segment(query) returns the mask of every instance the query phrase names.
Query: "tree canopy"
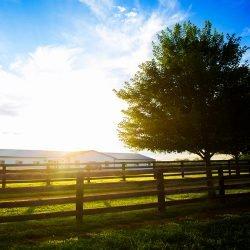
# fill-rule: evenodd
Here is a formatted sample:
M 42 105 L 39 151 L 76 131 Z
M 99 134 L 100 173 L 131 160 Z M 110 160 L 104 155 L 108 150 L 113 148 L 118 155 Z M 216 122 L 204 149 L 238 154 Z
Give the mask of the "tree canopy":
M 221 137 L 224 138 L 224 144 L 221 152 L 233 155 L 236 160 L 239 158 L 240 154 L 245 154 L 250 152 L 250 131 L 249 127 L 250 107 L 250 78 L 249 69 L 246 67 L 242 67 L 239 69 L 235 69 L 235 75 L 232 75 L 230 79 L 231 83 L 226 85 L 222 94 L 221 98 L 222 102 L 221 107 L 224 110 L 221 110 L 221 117 L 224 122 L 221 127 Z
M 188 151 L 196 154 L 208 161 L 216 152 L 232 152 L 232 142 L 240 141 L 236 150 L 241 150 L 249 141 L 249 137 L 244 137 L 243 133 L 233 134 L 232 131 L 241 131 L 242 122 L 245 121 L 244 134 L 249 134 L 248 118 L 249 110 L 249 68 L 247 62 L 242 62 L 242 57 L 248 48 L 240 45 L 240 38 L 233 35 L 225 36 L 214 29 L 210 22 L 206 21 L 204 27 L 200 28 L 189 22 L 177 24 L 171 29 L 164 30 L 158 34 L 157 40 L 153 45 L 153 58 L 141 64 L 137 73 L 120 90 L 116 91 L 117 96 L 128 103 L 127 109 L 123 111 L 125 117 L 119 125 L 119 135 L 122 141 L 132 148 L 163 152 L 179 152 Z

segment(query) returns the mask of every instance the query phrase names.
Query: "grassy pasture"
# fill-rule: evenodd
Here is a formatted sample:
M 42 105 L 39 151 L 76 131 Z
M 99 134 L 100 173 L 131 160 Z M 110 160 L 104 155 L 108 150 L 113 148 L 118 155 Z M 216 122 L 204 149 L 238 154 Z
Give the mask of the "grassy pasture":
M 3 249 L 248 249 L 250 237 L 250 200 L 245 199 L 229 202 L 231 203 L 214 202 L 172 207 L 167 208 L 165 214 L 160 214 L 154 209 L 130 212 L 123 212 L 115 214 L 108 214 L 89 216 L 85 216 L 83 225 L 78 230 L 75 226 L 75 219 L 72 217 L 60 219 L 52 219 L 40 221 L 30 221 L 18 223 L 9 223 L 0 225 L 0 248 Z
M 84 196 L 89 196 L 97 194 L 104 194 L 128 192 L 139 191 L 156 190 L 156 184 L 153 177 L 151 176 L 147 177 L 126 178 L 126 182 L 121 181 L 121 178 L 91 180 L 89 184 L 85 179 L 84 190 Z M 73 187 L 68 190 L 47 190 L 31 192 L 18 192 L 8 193 L 0 192 L 0 201 L 13 201 L 31 199 L 42 199 L 75 196 L 75 188 Z M 45 206 L 13 208 L 0 209 L 0 216 L 41 213 L 46 212 L 52 212 L 74 210 L 75 208 L 75 204 L 65 204 L 61 205 L 49 205 Z M 95 208 L 119 206 L 130 205 L 144 203 L 157 202 L 157 196 L 147 196 L 144 197 L 116 199 L 101 201 L 84 202 L 84 208 Z M 203 180 L 194 182 L 196 178 L 205 177 L 204 175 L 192 175 L 182 179 L 180 176 L 165 176 L 165 190 L 174 190 L 179 187 L 184 187 L 205 186 L 207 181 Z M 189 199 L 208 196 L 206 191 L 202 191 L 198 193 L 190 193 L 167 195 L 165 200 L 178 200 Z M 46 185 L 43 181 L 39 183 L 18 183 L 8 184 L 8 187 L 13 189 L 21 187 L 42 187 Z M 59 185 L 65 186 L 70 185 L 74 185 L 75 181 L 52 181 L 52 186 L 59 187 Z M 227 190 L 227 193 L 249 192 L 250 188 L 243 188 L 245 189 Z M 109 187 L 104 183 L 112 183 L 115 185 Z M 99 184 L 104 184 L 103 188 L 97 185 Z M 230 180 L 230 184 L 234 182 L 234 180 Z M 216 180 L 214 184 L 218 184 Z
M 216 201 L 170 207 L 166 206 L 166 212 L 160 215 L 156 209 L 93 215 L 83 217 L 83 225 L 77 229 L 74 217 L 33 221 L 0 224 L 0 249 L 104 249 L 212 249 L 224 249 L 223 245 L 233 249 L 237 246 L 244 250 L 249 242 L 249 223 L 245 224 L 250 220 L 250 198 L 247 200 L 233 201 L 229 203 Z M 91 183 L 84 182 L 84 196 L 91 196 L 97 194 L 103 194 L 155 190 L 156 184 L 152 176 L 147 177 L 126 178 L 126 183 L 119 178 L 91 180 Z M 75 196 L 75 187 L 68 190 L 49 190 L 16 193 L 14 188 L 31 187 L 44 187 L 46 182 L 36 182 L 34 183 L 19 183 L 7 184 L 7 187 L 14 191 L 10 193 L 0 192 L 0 201 L 10 201 Z M 48 212 L 75 210 L 75 204 L 0 209 L 0 216 L 24 215 Z M 144 196 L 146 197 L 126 198 L 101 201 L 84 202 L 84 208 L 98 208 L 157 202 L 157 196 Z M 205 175 L 189 175 L 183 179 L 179 176 L 165 176 L 165 190 L 174 190 L 175 188 L 205 186 L 206 180 L 197 180 Z M 165 196 L 167 201 L 189 199 L 207 196 L 207 191 L 195 193 L 173 194 Z M 75 181 L 52 181 L 52 187 L 75 185 Z M 250 188 L 227 190 L 227 193 L 250 192 Z M 238 180 L 227 180 L 227 183 L 233 183 Z M 107 182 L 115 185 L 110 187 L 106 186 Z M 219 182 L 215 180 L 215 186 Z M 226 227 L 231 226 L 232 230 Z

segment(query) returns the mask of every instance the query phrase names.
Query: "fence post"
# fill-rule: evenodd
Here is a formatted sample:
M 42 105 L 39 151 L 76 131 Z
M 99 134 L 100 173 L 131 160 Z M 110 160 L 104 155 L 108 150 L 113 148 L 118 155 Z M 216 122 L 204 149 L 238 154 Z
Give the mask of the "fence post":
M 221 167 L 218 168 L 219 184 L 219 194 L 220 196 L 224 196 L 225 194 L 225 187 L 224 183 L 223 168 Z
M 46 181 L 46 186 L 49 186 L 51 183 L 50 176 L 49 178 L 50 174 L 50 168 L 51 170 L 49 163 L 46 167 L 47 178 Z
M 2 165 L 2 188 L 5 188 L 6 186 L 6 166 L 4 165 Z
M 240 174 L 240 169 L 241 171 L 239 163 L 239 158 L 238 155 L 235 159 L 235 162 L 236 174 L 238 177 Z
M 109 163 L 107 162 L 105 162 L 105 167 L 104 165 L 105 169 L 107 167 L 109 167 Z
M 84 181 L 83 174 L 82 172 L 78 172 L 76 178 L 76 220 L 77 226 L 80 226 L 82 224 L 83 220 L 83 187 Z
M 157 177 L 156 170 L 156 165 L 154 161 L 153 163 L 153 167 L 154 179 L 158 178 Z
M 232 161 L 228 160 L 228 171 L 230 177 L 231 175 L 231 162 Z
M 207 181 L 208 195 L 209 200 L 210 199 L 214 198 L 216 194 L 216 190 L 214 189 L 213 172 L 213 168 L 212 168 L 210 159 L 207 159 L 206 157 L 205 162 L 206 177 Z
M 162 213 L 165 211 L 165 200 L 164 183 L 164 178 L 163 171 L 159 169 L 158 171 L 157 169 L 156 176 L 157 185 L 158 197 L 158 210 L 161 214 Z
M 184 164 L 182 160 L 181 162 L 181 175 L 183 179 L 184 177 Z
M 125 173 L 126 169 L 126 165 L 124 162 L 122 165 L 122 181 L 126 181 L 126 177 Z
M 87 183 L 90 183 L 90 166 L 87 170 Z

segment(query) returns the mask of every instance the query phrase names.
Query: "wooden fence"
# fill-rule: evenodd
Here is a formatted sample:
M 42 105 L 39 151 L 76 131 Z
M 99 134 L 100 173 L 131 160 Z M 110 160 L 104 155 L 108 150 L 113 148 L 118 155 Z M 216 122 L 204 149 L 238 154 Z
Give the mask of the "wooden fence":
M 0 191 L 0 195 L 5 195 L 5 199 L 10 194 L 18 194 L 46 191 L 50 190 L 55 191 L 70 190 L 74 189 L 74 195 L 65 197 L 48 198 L 42 199 L 31 198 L 23 200 L 8 201 L 0 201 L 0 209 L 26 207 L 30 207 L 65 204 L 75 204 L 75 210 L 23 215 L 0 216 L 0 223 L 30 220 L 46 219 L 58 217 L 75 216 L 78 226 L 82 223 L 84 216 L 93 214 L 106 213 L 153 208 L 157 208 L 160 213 L 164 212 L 168 206 L 179 205 L 188 203 L 201 202 L 208 199 L 206 196 L 192 199 L 172 200 L 165 200 L 169 195 L 178 194 L 197 193 L 201 193 L 209 191 L 206 185 L 205 168 L 203 161 L 183 162 L 151 162 L 150 164 L 143 162 L 138 166 L 127 166 L 126 163 L 117 163 L 121 168 L 109 167 L 100 169 L 96 167 L 88 168 L 82 168 L 88 164 L 86 163 L 59 164 L 59 168 L 53 169 L 47 165 L 45 169 L 22 169 L 25 167 L 36 167 L 33 165 L 28 165 L 22 166 L 14 164 L 10 165 L 2 165 L 2 171 L 0 176 L 2 184 Z M 238 163 L 240 167 L 240 174 L 236 172 L 236 163 L 232 161 L 213 161 L 211 167 L 213 174 L 214 190 L 216 194 L 215 199 L 223 199 L 227 198 L 245 196 L 249 197 L 249 192 L 238 194 L 227 194 L 227 190 L 244 188 L 250 190 L 250 165 L 248 161 L 241 161 Z M 156 202 L 121 206 L 84 209 L 84 202 L 101 201 L 139 197 L 147 197 L 152 196 L 158 197 Z M 121 192 L 113 192 L 105 194 L 89 195 L 84 194 L 85 187 L 100 190 L 107 188 L 111 190 L 116 190 L 122 187 L 131 187 L 140 185 L 144 189 Z M 43 186 L 23 187 L 8 187 L 14 183 L 41 182 L 47 183 Z M 54 181 L 75 181 L 75 184 L 65 185 L 51 185 Z M 101 179 L 109 181 L 107 183 L 97 182 Z M 120 182 L 113 182 L 118 178 L 120 178 Z
M 45 182 L 48 187 L 52 181 L 70 181 L 75 178 L 74 172 L 85 169 L 87 181 L 90 182 L 92 178 L 87 174 L 90 172 L 97 169 L 101 170 L 121 170 L 121 179 L 125 182 L 128 169 L 129 170 L 138 169 L 153 169 L 160 167 L 167 167 L 165 174 L 173 176 L 180 176 L 183 178 L 192 175 L 199 175 L 205 173 L 205 166 L 204 161 L 155 161 L 151 162 L 136 162 L 126 163 L 122 162 L 110 163 L 105 162 L 95 163 L 77 163 L 35 164 L 4 164 L 0 165 L 0 183 L 2 188 L 5 188 L 7 184 L 14 183 L 22 183 Z M 250 174 L 250 161 L 245 160 L 240 161 L 237 163 L 233 160 L 218 160 L 216 161 L 211 161 L 213 167 L 222 166 L 225 172 L 229 175 L 237 173 L 237 169 L 239 169 L 239 173 L 248 171 Z M 103 176 L 97 176 L 92 179 L 103 179 Z M 116 178 L 118 176 L 113 177 L 104 177 L 109 179 Z M 73 173 L 72 178 L 68 173 Z M 38 167 L 43 167 L 43 169 L 38 169 Z M 133 176 L 129 177 L 133 179 Z

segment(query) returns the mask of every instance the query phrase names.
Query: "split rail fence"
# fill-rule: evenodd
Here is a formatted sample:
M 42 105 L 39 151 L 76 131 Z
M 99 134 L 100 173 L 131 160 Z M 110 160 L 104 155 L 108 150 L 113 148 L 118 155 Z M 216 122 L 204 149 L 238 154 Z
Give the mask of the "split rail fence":
M 119 212 L 142 209 L 157 208 L 159 212 L 164 212 L 168 206 L 179 205 L 190 203 L 201 202 L 209 199 L 206 195 L 197 198 L 173 200 L 167 200 L 169 196 L 177 194 L 204 193 L 209 191 L 207 187 L 206 168 L 202 161 L 177 161 L 165 162 L 139 162 L 127 164 L 123 162 L 116 163 L 117 167 L 115 167 L 113 162 L 111 167 L 106 166 L 105 168 L 100 168 L 100 163 L 93 164 L 90 168 L 87 163 L 57 164 L 56 168 L 49 165 L 40 165 L 44 169 L 35 169 L 38 165 L 28 164 L 24 165 L 10 164 L 1 165 L 2 169 L 0 176 L 2 188 L 0 188 L 0 198 L 4 197 L 0 203 L 0 209 L 7 209 L 25 207 L 32 207 L 65 204 L 75 204 L 75 210 L 52 212 L 46 212 L 35 214 L 24 214 L 18 215 L 0 216 L 0 223 L 45 219 L 59 217 L 75 216 L 78 226 L 82 223 L 85 215 Z M 215 195 L 213 199 L 227 199 L 236 197 L 246 197 L 250 198 L 250 161 L 239 161 L 237 164 L 233 161 L 212 161 L 211 165 Z M 148 197 L 150 196 L 157 197 L 155 202 L 132 204 L 121 206 L 94 208 L 84 208 L 84 203 L 88 202 L 113 200 L 140 197 Z M 25 193 L 29 194 L 47 191 L 63 191 L 71 190 L 73 195 L 69 195 L 65 197 L 43 198 L 38 199 L 33 197 L 23 199 L 9 200 L 8 198 L 11 194 L 22 195 Z M 85 194 L 85 188 L 93 190 L 102 190 L 109 189 L 109 193 Z M 46 185 L 23 187 L 14 186 L 16 184 L 35 183 L 36 182 L 42 182 Z M 53 182 L 62 182 L 64 185 L 54 185 Z M 228 190 L 234 189 L 235 193 L 229 193 Z M 125 191 L 118 190 L 125 187 Z M 241 193 L 242 188 L 246 191 Z M 68 180 L 70 184 L 65 185 Z

